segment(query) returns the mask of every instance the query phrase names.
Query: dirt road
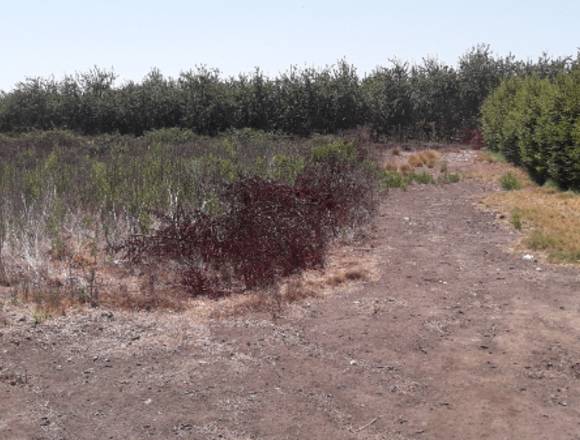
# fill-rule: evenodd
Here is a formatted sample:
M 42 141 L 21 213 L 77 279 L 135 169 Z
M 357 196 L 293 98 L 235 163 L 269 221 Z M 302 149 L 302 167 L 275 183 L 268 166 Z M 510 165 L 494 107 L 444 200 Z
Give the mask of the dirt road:
M 550 439 L 580 439 L 580 270 L 524 260 L 507 249 L 516 236 L 496 221 L 495 216 L 475 207 L 486 188 L 473 180 L 442 186 L 423 186 L 391 192 L 382 207 L 372 242 L 381 270 L 380 279 L 289 307 L 276 322 L 266 315 L 252 314 L 235 319 L 198 322 L 186 313 L 163 314 L 92 311 L 32 326 L 29 319 L 0 327 L 0 439 L 230 439 Z

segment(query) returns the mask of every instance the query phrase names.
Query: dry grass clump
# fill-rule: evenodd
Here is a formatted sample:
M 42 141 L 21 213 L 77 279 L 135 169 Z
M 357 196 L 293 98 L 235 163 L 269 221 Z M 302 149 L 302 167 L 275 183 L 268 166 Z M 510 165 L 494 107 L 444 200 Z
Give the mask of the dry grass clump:
M 408 164 L 413 167 L 417 168 L 425 166 L 429 168 L 434 168 L 441 156 L 440 153 L 434 150 L 428 149 L 413 154 L 408 157 Z
M 320 291 L 300 277 L 296 277 L 287 280 L 279 286 L 271 286 L 270 288 L 241 295 L 230 296 L 215 302 L 212 305 L 209 316 L 213 318 L 224 318 L 238 316 L 253 312 L 270 314 L 274 317 L 279 316 L 286 305 L 302 301 L 306 299 L 320 296 Z
M 206 299 L 193 299 L 189 307 L 196 310 L 196 315 L 204 314 L 212 318 L 227 318 L 253 312 L 270 314 L 274 317 L 279 316 L 284 308 L 288 305 L 311 298 L 319 298 L 334 293 L 338 286 L 344 287 L 355 286 L 359 283 L 375 279 L 378 272 L 376 259 L 373 255 L 363 254 L 349 246 L 341 246 L 333 249 L 329 257 L 328 263 L 323 270 L 309 270 L 283 280 L 278 286 L 251 292 L 241 295 L 232 295 L 212 302 Z
M 417 168 L 428 168 L 437 174 L 436 168 L 441 161 L 442 155 L 440 152 L 432 149 L 418 150 L 414 152 L 402 152 L 398 147 L 393 150 L 391 154 L 387 155 L 382 165 L 383 170 L 390 174 L 397 173 L 406 176 L 414 174 Z
M 347 282 L 352 281 L 357 281 L 366 278 L 366 273 L 360 268 L 354 268 L 356 269 L 351 269 L 340 271 L 328 278 L 327 284 L 333 286 L 338 286 Z
M 535 186 L 534 182 L 532 181 L 527 173 L 521 169 L 506 163 L 504 159 L 495 153 L 484 151 L 479 151 L 475 163 L 466 171 L 465 176 L 485 181 L 486 182 L 499 184 L 503 176 L 509 173 L 519 181 L 522 188 L 526 188 Z
M 434 168 L 437 162 L 440 158 L 441 157 L 440 153 L 434 150 L 426 150 L 421 153 L 421 154 L 424 164 L 429 168 Z
M 399 171 L 403 174 L 410 174 L 412 171 L 412 169 L 410 165 L 406 164 L 400 166 Z
M 418 154 L 414 154 L 408 157 L 408 163 L 411 167 L 416 168 L 423 166 L 423 162 L 421 156 Z
M 521 245 L 533 250 L 545 252 L 550 261 L 580 264 L 580 195 L 569 192 L 557 192 L 550 189 L 530 186 L 521 190 L 497 193 L 492 194 L 484 199 L 484 204 L 494 209 L 507 213 L 517 213 L 517 222 L 525 235 Z
M 499 153 L 492 151 L 488 150 L 479 151 L 477 158 L 477 161 L 491 163 L 495 163 L 499 162 L 501 163 L 505 163 L 507 162 L 505 158 Z
M 186 308 L 188 298 L 183 291 L 173 288 L 158 288 L 142 287 L 137 290 L 131 291 L 124 286 L 104 296 L 100 305 L 112 308 L 133 311 L 145 311 L 162 310 L 181 311 Z

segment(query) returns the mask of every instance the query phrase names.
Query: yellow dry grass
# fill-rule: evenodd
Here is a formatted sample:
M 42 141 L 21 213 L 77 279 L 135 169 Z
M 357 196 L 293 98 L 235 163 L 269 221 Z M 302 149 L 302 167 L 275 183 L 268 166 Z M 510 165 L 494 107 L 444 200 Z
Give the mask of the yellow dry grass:
M 412 172 L 412 168 L 407 164 L 403 164 L 405 165 L 401 165 L 399 169 L 401 173 L 405 174 L 409 174 Z
M 521 245 L 529 249 L 544 252 L 550 261 L 580 264 L 580 195 L 568 192 L 561 192 L 530 185 L 522 190 L 493 193 L 483 200 L 485 205 L 495 210 L 505 213 L 508 219 L 514 220 L 514 216 L 521 220 L 524 236 Z
M 415 168 L 417 168 L 425 166 L 429 168 L 434 168 L 441 156 L 441 154 L 434 150 L 429 149 L 427 150 L 419 151 L 409 156 L 407 160 L 409 165 Z
M 193 308 L 203 303 L 206 309 L 206 315 L 212 318 L 224 318 L 242 315 L 249 312 L 259 312 L 270 313 L 274 316 L 278 315 L 286 305 L 310 298 L 324 297 L 335 292 L 337 287 L 353 285 L 358 282 L 376 279 L 378 273 L 377 260 L 374 255 L 359 251 L 347 246 L 342 248 L 337 248 L 332 252 L 327 265 L 323 270 L 310 270 L 284 280 L 280 286 L 266 291 L 251 292 L 244 295 L 235 295 L 213 302 L 207 309 L 207 300 L 203 299 L 196 300 Z
M 434 168 L 435 165 L 440 158 L 441 157 L 440 153 L 434 150 L 426 150 L 421 153 L 423 160 L 424 164 L 429 168 Z
M 413 154 L 408 157 L 408 163 L 410 167 L 417 168 L 423 166 L 423 161 L 420 155 L 418 154 Z
M 551 188 L 538 187 L 529 177 L 526 172 L 505 162 L 501 156 L 483 150 L 478 156 L 476 161 L 467 172 L 467 176 L 498 184 L 501 178 L 508 173 L 512 173 L 518 180 L 521 185 L 522 189 L 514 191 L 502 191 L 489 194 L 482 201 L 485 206 L 499 212 L 503 213 L 514 227 L 523 231 L 523 237 L 518 247 L 544 253 L 549 260 L 554 262 L 580 264 L 580 194 L 569 192 L 561 192 Z
M 104 264 L 88 253 L 79 252 L 67 254 L 67 259 L 54 262 L 67 274 L 72 266 L 83 274 L 93 271 L 96 296 L 95 301 L 100 305 L 118 310 L 135 311 L 145 310 L 152 311 L 181 312 L 197 319 L 221 318 L 242 315 L 248 312 L 263 312 L 278 316 L 285 306 L 310 298 L 326 296 L 339 287 L 349 287 L 359 282 L 374 279 L 378 271 L 376 258 L 369 249 L 356 246 L 352 243 L 336 243 L 330 248 L 326 266 L 319 270 L 309 270 L 281 280 L 277 287 L 238 294 L 215 300 L 204 297 L 191 298 L 177 283 L 178 274 L 171 264 L 163 264 L 129 273 L 124 268 Z M 34 288 L 26 282 L 13 287 L 11 291 L 16 302 L 27 308 L 35 322 L 66 315 L 72 309 L 82 309 L 90 305 L 92 296 L 88 294 L 89 286 L 82 291 L 69 288 L 58 277 L 48 281 L 42 289 Z
M 476 162 L 471 165 L 465 173 L 465 177 L 474 178 L 488 182 L 497 183 L 499 182 L 502 176 L 509 172 L 516 176 L 523 188 L 535 187 L 534 182 L 530 179 L 527 173 L 521 169 L 508 164 L 498 159 L 493 155 L 485 151 L 481 151 L 478 155 Z
M 441 153 L 431 149 L 422 150 L 409 154 L 404 154 L 397 150 L 397 155 L 394 151 L 383 163 L 383 169 L 388 171 L 397 172 L 404 174 L 410 174 L 415 169 L 425 167 L 432 169 L 440 162 L 441 157 Z

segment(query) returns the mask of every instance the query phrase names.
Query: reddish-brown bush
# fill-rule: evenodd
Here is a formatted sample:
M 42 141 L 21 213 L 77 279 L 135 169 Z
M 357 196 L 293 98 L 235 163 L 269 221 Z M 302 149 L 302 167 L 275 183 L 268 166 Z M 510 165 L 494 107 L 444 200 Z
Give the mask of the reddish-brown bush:
M 461 134 L 460 141 L 465 144 L 469 145 L 473 148 L 478 150 L 484 147 L 484 140 L 481 131 L 478 129 L 464 129 Z
M 146 256 L 172 259 L 182 262 L 185 267 L 182 280 L 185 287 L 194 295 L 203 294 L 210 296 L 224 295 L 236 287 L 251 288 L 271 284 L 278 276 L 286 276 L 298 270 L 322 265 L 328 238 L 328 231 L 324 224 L 326 209 L 306 194 L 288 185 L 255 177 L 240 180 L 228 186 L 223 195 L 223 200 L 227 208 L 223 214 L 211 217 L 200 211 L 186 213 L 180 210 L 174 217 L 161 217 L 162 225 L 152 236 L 133 236 L 123 247 L 128 258 L 135 262 Z
M 244 177 L 227 186 L 220 198 L 223 213 L 211 216 L 199 210 L 188 212 L 180 209 L 172 217 L 160 216 L 161 226 L 150 236 L 133 236 L 121 248 L 129 259 L 135 262 L 144 258 L 163 258 L 180 262 L 184 266 L 182 283 L 192 295 L 223 296 L 233 291 L 272 285 L 277 279 L 304 269 L 322 266 L 329 239 L 342 228 L 361 222 L 373 209 L 374 199 L 373 176 L 370 168 L 356 158 L 339 157 L 334 149 L 308 164 L 292 185 L 259 177 Z

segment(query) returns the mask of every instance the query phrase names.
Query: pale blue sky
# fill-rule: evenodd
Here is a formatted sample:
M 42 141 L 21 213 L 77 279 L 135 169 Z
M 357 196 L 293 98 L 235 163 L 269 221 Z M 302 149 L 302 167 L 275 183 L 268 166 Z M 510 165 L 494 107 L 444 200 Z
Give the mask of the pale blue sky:
M 30 0 L 24 1 L 0 0 L 0 89 L 8 90 L 17 82 L 28 76 L 62 75 L 86 70 L 95 65 L 115 69 L 122 79 L 140 79 L 155 65 L 164 73 L 173 76 L 199 63 L 218 68 L 226 75 L 250 71 L 258 65 L 268 74 L 275 74 L 292 64 L 323 66 L 345 56 L 362 74 L 394 57 L 417 62 L 427 55 L 452 63 L 468 48 L 478 43 L 489 43 L 498 54 L 513 53 L 522 58 L 535 57 L 543 51 L 556 55 L 574 54 L 580 45 L 580 0 L 494 0 L 464 1 L 454 0 L 428 1 L 329 0 L 299 1 L 248 0 L 242 1 L 209 0 L 203 1 L 168 0 L 160 1 L 136 0 Z

